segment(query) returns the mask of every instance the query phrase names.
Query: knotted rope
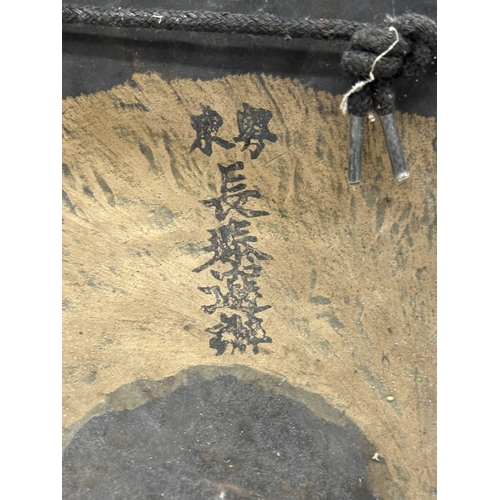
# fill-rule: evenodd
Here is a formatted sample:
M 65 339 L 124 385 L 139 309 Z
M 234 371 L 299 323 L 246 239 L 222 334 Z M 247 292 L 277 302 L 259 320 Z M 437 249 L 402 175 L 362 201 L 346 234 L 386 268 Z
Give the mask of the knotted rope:
M 436 61 L 437 45 L 437 24 L 427 17 L 412 13 L 408 13 L 393 19 L 387 19 L 385 27 L 367 27 L 357 30 L 352 36 L 349 49 L 344 52 L 341 62 L 342 69 L 358 81 L 344 99 L 342 107 L 344 113 L 348 108 L 349 114 L 362 117 L 372 108 L 381 116 L 395 112 L 395 97 L 391 82 L 398 77 L 414 77 L 424 73 L 426 67 Z

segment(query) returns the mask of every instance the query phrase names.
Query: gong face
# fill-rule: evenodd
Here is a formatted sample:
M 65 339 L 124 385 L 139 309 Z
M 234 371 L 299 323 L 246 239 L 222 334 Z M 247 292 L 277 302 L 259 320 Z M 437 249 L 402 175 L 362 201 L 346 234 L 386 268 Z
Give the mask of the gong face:
M 203 82 L 182 79 L 167 81 L 157 74 L 136 74 L 126 83 L 102 92 L 64 100 L 63 206 L 64 474 L 67 498 L 125 498 L 108 493 L 116 480 L 124 492 L 149 493 L 155 498 L 305 498 L 330 498 L 327 492 L 343 491 L 347 498 L 429 498 L 435 490 L 435 250 L 436 210 L 435 119 L 396 113 L 411 176 L 406 183 L 395 185 L 380 123 L 365 123 L 362 184 L 351 186 L 347 183 L 349 125 L 338 109 L 342 97 L 308 89 L 295 80 L 253 75 L 233 76 Z

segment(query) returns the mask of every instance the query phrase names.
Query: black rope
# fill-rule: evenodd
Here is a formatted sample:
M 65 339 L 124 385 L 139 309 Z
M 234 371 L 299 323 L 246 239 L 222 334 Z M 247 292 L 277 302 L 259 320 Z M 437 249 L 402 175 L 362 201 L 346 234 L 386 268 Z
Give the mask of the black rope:
M 326 40 L 340 39 L 349 40 L 356 31 L 370 25 L 361 23 L 343 20 L 309 19 L 288 19 L 269 14 L 251 15 L 223 12 L 196 11 L 147 10 L 114 8 L 63 6 L 62 11 L 62 22 L 68 24 L 81 24 L 131 28 L 144 28 L 225 33 L 233 33 L 319 39 Z
M 360 90 L 349 97 L 348 105 L 349 113 L 356 116 L 364 116 L 372 107 L 379 115 L 386 115 L 395 111 L 395 97 L 391 83 L 394 79 L 401 77 L 414 77 L 424 73 L 427 67 L 436 61 L 437 53 L 437 24 L 425 16 L 409 13 L 387 21 L 385 27 L 363 27 L 352 36 L 350 46 L 342 56 L 341 65 L 345 72 L 352 76 L 353 82 L 368 78 L 375 59 L 395 42 L 397 36 L 399 40 L 392 50 L 379 61 L 374 70 L 375 81 L 366 85 Z M 397 32 L 391 31 L 390 27 L 396 28 Z

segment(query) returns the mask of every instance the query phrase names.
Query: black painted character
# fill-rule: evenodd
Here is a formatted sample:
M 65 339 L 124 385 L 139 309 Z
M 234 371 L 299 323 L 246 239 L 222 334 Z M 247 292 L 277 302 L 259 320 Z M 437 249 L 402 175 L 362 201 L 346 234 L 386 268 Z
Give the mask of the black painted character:
M 197 148 L 201 150 L 206 156 L 211 156 L 212 152 L 212 142 L 214 142 L 226 149 L 231 149 L 236 145 L 217 136 L 219 130 L 223 123 L 223 119 L 220 114 L 213 110 L 208 106 L 202 105 L 203 114 L 199 115 L 191 115 L 191 124 L 197 135 L 195 140 L 192 145 L 190 152 Z
M 272 339 L 266 335 L 265 330 L 261 327 L 262 320 L 253 316 L 248 317 L 248 321 L 243 323 L 242 318 L 236 314 L 229 316 L 223 313 L 220 316 L 220 323 L 211 328 L 207 328 L 205 331 L 214 335 L 210 340 L 209 344 L 211 348 L 216 349 L 216 356 L 222 355 L 226 350 L 228 345 L 231 344 L 233 348 L 232 354 L 236 348 L 243 352 L 246 350 L 247 345 L 252 345 L 254 354 L 258 354 L 259 350 L 258 343 L 271 343 Z
M 248 103 L 243 103 L 243 111 L 237 111 L 237 122 L 240 134 L 239 136 L 234 138 L 234 142 L 245 142 L 242 151 L 247 149 L 251 145 L 255 145 L 255 149 L 251 150 L 251 159 L 256 159 L 265 147 L 264 140 L 267 140 L 273 143 L 277 141 L 277 136 L 269 131 L 269 122 L 272 117 L 271 111 L 264 109 L 251 107 Z
M 243 229 L 251 225 L 247 220 L 238 221 L 231 218 L 228 224 L 208 231 L 212 235 L 209 239 L 211 246 L 203 249 L 208 252 L 213 252 L 213 257 L 204 264 L 193 270 L 193 272 L 200 272 L 218 262 L 225 264 L 230 263 L 233 269 L 240 267 L 245 257 L 252 265 L 256 260 L 273 260 L 272 256 L 259 251 L 250 245 L 250 242 L 257 242 L 257 237 L 249 235 L 249 230 Z
M 222 221 L 227 217 L 228 213 L 232 210 L 247 218 L 251 218 L 269 215 L 269 212 L 265 211 L 253 210 L 244 207 L 249 198 L 260 198 L 262 194 L 257 190 L 245 190 L 247 185 L 239 182 L 245 180 L 245 176 L 240 174 L 232 176 L 231 174 L 237 170 L 242 170 L 244 167 L 243 163 L 239 161 L 226 167 L 220 164 L 218 165 L 222 180 L 221 195 L 220 197 L 207 200 L 202 200 L 201 203 L 208 207 L 214 207 L 217 220 Z
M 220 281 L 226 280 L 228 293 L 224 295 L 219 286 L 212 286 L 198 287 L 200 291 L 210 295 L 214 295 L 216 300 L 214 304 L 202 306 L 202 310 L 208 314 L 213 314 L 218 308 L 228 308 L 251 315 L 255 315 L 272 307 L 268 305 L 260 306 L 256 302 L 263 295 L 259 292 L 260 288 L 257 284 L 255 278 L 260 276 L 263 267 L 254 264 L 250 264 L 242 269 L 235 267 L 228 271 L 222 272 L 211 270 L 212 275 Z

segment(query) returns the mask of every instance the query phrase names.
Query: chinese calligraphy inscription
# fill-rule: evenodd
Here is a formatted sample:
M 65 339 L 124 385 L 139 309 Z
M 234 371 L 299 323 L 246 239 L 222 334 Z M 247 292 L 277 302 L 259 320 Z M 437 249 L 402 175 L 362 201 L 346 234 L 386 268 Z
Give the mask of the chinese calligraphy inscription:
M 213 110 L 208 106 L 202 106 L 203 111 L 201 115 L 191 115 L 191 124 L 196 133 L 196 138 L 191 147 L 191 152 L 197 148 L 209 157 L 212 153 L 212 143 L 214 142 L 225 149 L 230 149 L 235 147 L 236 145 L 217 136 L 219 130 L 223 123 L 223 119 L 220 114 Z
M 209 343 L 210 347 L 216 350 L 216 355 L 222 355 L 231 345 L 233 354 L 236 349 L 244 353 L 248 345 L 256 355 L 259 351 L 259 344 L 273 342 L 262 326 L 263 320 L 256 315 L 272 306 L 257 304 L 262 297 L 257 281 L 263 269 L 260 263 L 274 258 L 254 247 L 258 237 L 250 234 L 248 219 L 270 215 L 267 211 L 251 209 L 246 206 L 251 199 L 260 199 L 261 193 L 256 189 L 248 189 L 243 181 L 247 178 L 240 173 L 244 168 L 243 162 L 237 161 L 229 165 L 218 164 L 221 179 L 220 196 L 200 202 L 208 208 L 214 208 L 216 220 L 223 224 L 216 228 L 208 230 L 210 246 L 203 248 L 207 252 L 212 253 L 212 257 L 192 271 L 198 273 L 215 265 L 220 266 L 222 270 L 211 269 L 211 274 L 221 285 L 198 287 L 201 292 L 214 297 L 215 303 L 202 306 L 202 310 L 209 315 L 221 309 L 219 323 L 205 331 L 213 336 Z M 254 140 L 258 141 L 256 149 L 251 151 L 251 159 L 257 158 L 264 147 L 263 139 L 275 142 L 278 137 L 268 131 L 268 123 L 272 116 L 271 111 L 253 108 L 244 103 L 244 112 L 238 112 L 238 123 L 240 134 L 235 140 L 246 142 L 242 151 L 246 150 Z M 222 123 L 222 117 L 207 106 L 203 106 L 205 116 L 192 116 L 192 124 L 197 132 L 197 137 L 191 149 L 198 148 L 208 156 L 212 154 L 211 141 L 216 142 L 229 150 L 227 143 L 215 136 Z M 213 124 L 205 128 L 196 126 L 205 123 Z
M 268 124 L 272 117 L 271 111 L 263 109 L 250 107 L 247 103 L 243 103 L 243 111 L 237 111 L 237 121 L 240 134 L 234 138 L 234 142 L 244 142 L 243 151 L 249 148 L 251 144 L 255 144 L 256 148 L 251 150 L 251 159 L 257 159 L 265 146 L 264 139 L 274 143 L 277 139 L 277 136 L 269 131 Z

